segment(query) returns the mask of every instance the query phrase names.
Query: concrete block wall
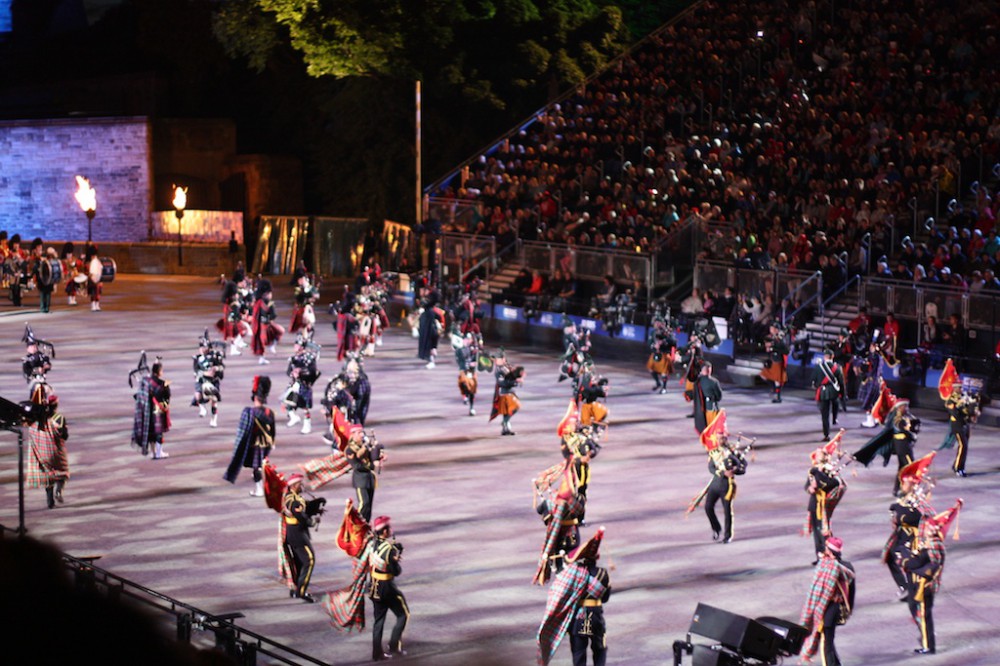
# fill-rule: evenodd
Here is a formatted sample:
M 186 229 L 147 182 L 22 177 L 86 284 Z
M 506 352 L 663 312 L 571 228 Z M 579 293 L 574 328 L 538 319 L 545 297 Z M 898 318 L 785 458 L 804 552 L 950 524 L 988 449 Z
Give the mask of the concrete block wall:
M 76 174 L 88 177 L 97 194 L 97 213 L 92 225 L 94 241 L 140 242 L 147 239 L 150 212 L 152 208 L 151 137 L 150 126 L 146 118 L 110 118 L 57 120 L 0 121 L 0 228 L 28 239 L 35 237 L 87 239 L 87 218 L 75 200 Z
M 231 238 L 231 232 L 235 232 L 235 237 L 238 243 L 243 244 L 243 216 L 241 212 L 227 211 L 185 210 L 181 227 L 181 234 L 184 242 L 219 243 L 228 243 Z M 175 211 L 155 211 L 150 214 L 150 240 L 176 241 L 177 235 L 177 219 Z

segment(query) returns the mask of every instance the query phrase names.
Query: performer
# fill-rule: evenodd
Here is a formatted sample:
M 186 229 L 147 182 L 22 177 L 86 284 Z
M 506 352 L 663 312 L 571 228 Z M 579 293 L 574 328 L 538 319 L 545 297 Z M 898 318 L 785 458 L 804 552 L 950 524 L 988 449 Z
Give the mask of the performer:
M 346 414 L 350 421 L 364 426 L 370 402 L 371 390 L 369 379 L 363 368 L 363 356 L 358 352 L 352 352 L 347 354 L 342 374 L 344 381 L 344 389 L 350 398 Z
M 273 299 L 273 293 L 270 281 L 265 278 L 258 282 L 255 294 L 256 298 L 252 312 L 252 351 L 259 359 L 258 363 L 262 365 L 271 363 L 265 356 L 266 351 L 276 354 L 276 345 L 280 340 L 284 333 L 283 327 L 276 323 L 276 314 Z
M 35 404 L 44 405 L 48 397 L 53 394 L 52 388 L 47 382 L 46 375 L 51 369 L 51 359 L 55 354 L 55 348 L 50 342 L 36 338 L 30 324 L 26 324 L 22 340 L 26 345 L 26 353 L 22 360 L 22 372 L 29 385 L 29 400 Z
M 221 381 L 224 375 L 225 357 L 222 351 L 215 349 L 209 337 L 207 328 L 199 341 L 199 353 L 193 357 L 193 370 L 195 377 L 194 395 L 191 405 L 199 407 L 199 418 L 211 413 L 210 427 L 217 427 L 218 404 L 221 400 Z M 204 406 L 209 404 L 209 410 Z
M 378 485 L 376 474 L 381 472 L 382 464 L 386 458 L 382 445 L 378 442 L 373 433 L 366 433 L 362 430 L 354 430 L 345 450 L 345 454 L 353 471 L 352 478 L 352 484 L 355 490 L 357 502 L 357 509 L 367 522 L 371 520 L 374 493 Z
M 169 453 L 163 451 L 164 434 L 171 428 L 170 411 L 170 400 L 171 396 L 170 381 L 164 379 L 162 359 L 158 358 L 152 367 L 151 374 L 144 376 L 135 395 L 135 408 L 132 439 L 132 443 L 138 447 L 143 455 L 147 455 L 152 446 L 154 460 L 169 458 Z
M 850 562 L 842 559 L 843 540 L 830 536 L 826 541 L 824 550 L 815 570 L 810 590 L 799 622 L 810 632 L 800 653 L 806 663 L 819 651 L 822 655 L 822 663 L 827 666 L 833 666 L 841 663 L 835 647 L 835 635 L 837 627 L 846 623 L 853 611 L 855 595 L 855 569 Z
M 579 545 L 579 524 L 585 514 L 586 500 L 586 486 L 589 480 L 589 455 L 578 456 L 564 452 L 565 459 L 557 473 L 553 474 L 551 468 L 545 471 L 534 480 L 536 498 L 540 494 L 544 498 L 536 504 L 536 510 L 546 526 L 546 533 L 533 582 L 540 585 L 547 583 L 551 575 L 562 570 L 565 555 Z M 550 489 L 557 481 L 559 485 L 556 492 L 550 494 Z M 584 489 L 581 493 L 581 483 Z
M 338 347 L 337 360 L 342 361 L 348 353 L 356 351 L 359 345 L 358 340 L 359 323 L 355 313 L 355 296 L 350 292 L 349 287 L 345 285 L 344 298 L 332 308 L 337 311 L 337 319 L 334 325 L 338 335 Z
M 373 643 L 373 660 L 380 660 L 407 654 L 402 647 L 402 638 L 409 616 L 409 610 L 405 598 L 394 581 L 402 573 L 401 564 L 403 545 L 394 539 L 390 516 L 378 516 L 372 526 L 373 542 L 370 554 L 371 578 L 371 587 L 369 595 L 373 604 L 374 618 L 372 639 Z M 390 610 L 397 617 L 390 635 L 387 651 L 383 651 L 382 641 L 386 617 Z
M 691 513 L 704 499 L 706 512 L 713 534 L 713 540 L 717 541 L 721 538 L 724 544 L 732 543 L 733 537 L 734 509 L 733 505 L 737 490 L 735 476 L 746 474 L 747 462 L 744 452 L 735 447 L 735 442 L 730 441 L 726 425 L 725 411 L 721 410 L 701 434 L 700 439 L 709 455 L 708 468 L 712 476 L 711 481 L 689 505 L 686 513 Z M 721 499 L 724 512 L 724 529 L 716 515 L 715 506 Z
M 234 485 L 241 468 L 252 468 L 255 487 L 249 494 L 257 497 L 264 496 L 262 468 L 274 445 L 276 431 L 274 412 L 265 405 L 271 389 L 271 379 L 267 376 L 254 376 L 251 395 L 252 405 L 243 409 L 237 431 L 232 458 L 223 478 Z
M 423 309 L 419 321 L 418 357 L 422 360 L 428 361 L 426 367 L 430 369 L 434 368 L 440 334 L 445 331 L 445 312 L 438 305 L 441 295 L 435 290 L 431 290 L 426 296 L 422 305 Z
M 654 379 L 655 384 L 652 390 L 664 395 L 667 391 L 669 377 L 674 371 L 674 363 L 677 346 L 677 342 L 669 328 L 665 319 L 658 315 L 653 317 L 653 328 L 649 334 L 648 346 L 650 350 L 650 354 L 646 366 Z
M 866 413 L 866 417 L 861 426 L 867 428 L 877 427 L 878 423 L 873 413 L 874 408 L 884 385 L 883 375 L 884 359 L 877 344 L 873 342 L 869 347 L 868 355 L 856 365 L 856 371 L 861 375 L 861 381 L 858 391 L 858 397 L 862 408 Z
M 830 440 L 831 411 L 833 426 L 838 424 L 839 404 L 846 394 L 844 377 L 840 366 L 833 361 L 834 351 L 828 348 L 823 351 L 823 359 L 817 363 L 812 375 L 812 385 L 816 390 L 815 398 L 818 404 L 822 416 L 823 441 Z
M 580 408 L 580 415 L 579 420 L 581 426 L 590 427 L 599 432 L 608 426 L 608 407 L 599 400 L 607 400 L 609 389 L 609 380 L 604 377 L 600 377 L 589 372 L 585 384 L 582 377 L 578 393 Z
M 904 467 L 914 461 L 914 444 L 921 428 L 921 421 L 910 412 L 908 401 L 899 400 L 886 417 L 886 425 L 880 433 L 871 439 L 852 456 L 867 467 L 877 454 L 883 456 L 883 466 L 887 466 L 889 459 L 893 454 L 897 457 L 898 469 L 894 485 L 893 494 L 899 493 L 900 485 L 900 474 Z
M 900 601 L 904 601 L 908 594 L 909 579 L 901 567 L 902 557 L 909 557 L 916 548 L 921 520 L 934 516 L 935 512 L 929 501 L 933 485 L 927 475 L 929 467 L 935 456 L 934 451 L 904 467 L 900 474 L 900 491 L 897 500 L 889 507 L 890 519 L 893 530 L 882 551 L 881 559 L 887 566 L 898 589 Z
M 19 234 L 11 236 L 4 263 L 4 269 L 10 290 L 10 298 L 15 308 L 22 306 L 22 289 L 27 281 L 26 271 L 28 254 L 21 246 L 21 238 Z
M 317 363 L 320 347 L 307 338 L 304 334 L 300 333 L 296 338 L 293 355 L 289 360 L 286 372 L 290 379 L 289 385 L 283 395 L 282 400 L 288 414 L 287 426 L 292 427 L 302 421 L 301 434 L 311 434 L 311 411 L 313 404 L 313 385 L 321 374 L 317 368 Z M 299 408 L 304 412 L 302 418 L 298 414 Z
M 241 350 L 248 346 L 242 338 L 250 329 L 245 320 L 247 306 L 244 302 L 237 282 L 233 279 L 225 282 L 222 293 L 223 315 L 216 323 L 216 327 L 223 336 L 224 340 L 230 344 L 229 355 L 236 356 L 241 355 Z
M 56 287 L 57 282 L 51 272 L 46 273 L 43 267 L 49 261 L 58 261 L 58 257 L 53 247 L 43 251 L 41 238 L 36 238 L 37 246 L 33 246 L 31 265 L 30 269 L 32 280 L 37 287 L 40 298 L 40 312 L 49 314 L 51 307 L 51 297 Z
M 786 341 L 786 334 L 775 324 L 770 324 L 769 333 L 764 342 L 765 350 L 768 354 L 768 358 L 765 364 L 765 368 L 759 375 L 766 381 L 773 384 L 773 394 L 772 403 L 782 403 L 781 393 L 782 388 L 787 382 L 787 362 L 789 347 Z
M 702 433 L 719 412 L 719 403 L 722 398 L 722 388 L 718 380 L 712 376 L 713 369 L 712 362 L 701 360 L 699 374 L 692 384 L 695 426 L 696 432 Z
M 458 379 L 458 387 L 463 399 L 463 404 L 467 404 L 469 417 L 476 414 L 474 403 L 478 387 L 477 369 L 480 346 L 480 341 L 476 334 L 471 330 L 463 336 L 453 324 L 451 340 L 459 370 Z
M 85 252 L 84 264 L 87 268 L 88 272 L 87 291 L 91 304 L 91 311 L 101 311 L 100 303 L 102 294 L 102 289 L 103 265 L 98 255 L 98 250 L 96 246 L 88 242 Z
M 902 556 L 900 560 L 902 568 L 910 575 L 908 605 L 914 621 L 920 629 L 920 646 L 913 651 L 918 654 L 933 654 L 937 651 L 933 615 L 933 608 L 936 594 L 940 589 L 946 553 L 944 542 L 952 522 L 957 521 L 958 514 L 963 504 L 962 499 L 957 499 L 955 505 L 936 516 L 924 518 L 921 522 L 919 544 L 910 557 Z
M 494 360 L 496 383 L 493 405 L 491 412 L 490 421 L 494 420 L 498 415 L 502 415 L 502 435 L 508 435 L 512 436 L 516 434 L 510 426 L 510 419 L 520 410 L 520 402 L 515 392 L 516 387 L 523 382 L 524 372 L 523 366 L 511 366 L 506 358 L 504 350 L 501 348 L 500 355 Z
M 48 398 L 41 418 L 30 422 L 27 432 L 30 452 L 26 467 L 26 484 L 28 488 L 45 487 L 48 509 L 54 508 L 56 502 L 63 503 L 63 489 L 70 476 L 70 472 L 65 443 L 69 436 L 66 420 L 58 411 L 58 397 L 52 393 Z
M 545 613 L 536 637 L 538 646 L 537 661 L 542 666 L 549 664 L 564 636 L 569 633 L 574 666 L 586 666 L 588 645 L 592 653 L 594 666 L 604 666 L 607 656 L 606 626 L 603 611 L 603 603 L 607 602 L 612 592 L 608 570 L 597 566 L 599 551 L 605 530 L 602 526 L 589 540 L 581 544 L 566 555 L 566 564 L 556 576 L 549 590 Z
M 315 314 L 313 304 L 319 299 L 319 291 L 311 282 L 302 261 L 294 274 L 293 279 L 295 304 L 293 310 L 291 323 L 289 329 L 289 333 L 297 333 L 301 330 L 311 337 L 315 322 Z
M 74 254 L 75 248 L 72 242 L 68 241 L 64 243 L 62 250 L 62 259 L 65 284 L 64 290 L 68 298 L 67 303 L 72 306 L 77 305 L 77 296 L 80 286 L 86 283 L 86 276 L 82 260 Z
M 842 429 L 828 444 L 815 450 L 810 456 L 812 464 L 808 472 L 805 489 L 809 496 L 807 528 L 813 537 L 816 557 L 812 564 L 816 564 L 824 549 L 827 537 L 832 536 L 832 514 L 846 490 L 846 483 L 840 474 L 838 462 L 839 443 L 846 430 Z
M 695 402 L 695 384 L 701 375 L 702 366 L 705 362 L 703 355 L 701 337 L 696 334 L 692 333 L 683 355 L 685 367 L 685 374 L 681 384 L 685 387 L 684 397 L 687 402 Z M 692 404 L 692 412 L 687 418 L 695 418 L 697 406 Z M 705 428 L 703 423 L 701 428 L 696 427 L 699 433 Z
M 958 477 L 966 477 L 965 469 L 972 423 L 976 422 L 980 413 L 980 402 L 978 394 L 965 388 L 959 377 L 951 359 L 948 359 L 939 384 L 939 392 L 943 397 L 949 416 L 949 431 L 939 449 L 951 448 L 957 445 L 955 458 L 951 469 Z M 950 384 L 951 391 L 946 390 Z
M 295 588 L 289 590 L 289 597 L 301 599 L 307 603 L 314 603 L 315 599 L 308 593 L 308 589 L 315 563 L 315 555 L 312 547 L 309 529 L 318 525 L 326 502 L 325 498 L 318 498 L 307 502 L 301 494 L 303 477 L 299 474 L 291 474 L 287 480 L 287 484 L 282 500 L 282 515 L 285 531 L 283 546 L 290 569 L 290 576 Z

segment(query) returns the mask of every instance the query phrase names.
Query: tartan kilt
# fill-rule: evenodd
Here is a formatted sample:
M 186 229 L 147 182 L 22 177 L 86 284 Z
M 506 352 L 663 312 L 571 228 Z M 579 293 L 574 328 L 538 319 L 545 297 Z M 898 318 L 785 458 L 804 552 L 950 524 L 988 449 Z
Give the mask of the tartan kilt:
M 761 371 L 760 375 L 765 381 L 782 385 L 787 384 L 788 377 L 786 369 L 783 363 L 774 362 L 768 367 Z
M 660 359 L 656 360 L 656 354 L 650 353 L 646 366 L 649 371 L 662 375 L 672 374 L 674 371 L 674 366 L 672 354 L 668 353 L 659 354 Z
M 28 440 L 30 452 L 26 467 L 26 486 L 32 488 L 41 487 L 50 485 L 56 481 L 69 479 L 69 465 L 64 443 L 47 430 L 38 428 L 37 423 L 28 428 Z
M 272 323 L 268 323 L 264 329 L 263 334 L 264 345 L 267 346 L 278 343 L 282 336 L 282 331 Z
M 594 423 L 604 424 L 609 411 L 606 405 L 596 401 L 592 403 L 585 403 L 581 406 L 580 413 L 580 423 L 583 425 L 590 425 Z
M 293 310 L 293 315 L 290 324 L 289 333 L 295 333 L 305 328 L 304 314 L 305 310 L 304 307 L 295 307 Z
M 879 396 L 880 392 L 879 381 L 871 379 L 861 383 L 858 392 L 858 399 L 861 404 L 862 409 L 866 412 L 870 412 L 874 406 Z
M 500 416 L 512 416 L 517 413 L 520 407 L 520 403 L 516 395 L 512 393 L 508 394 L 502 394 L 497 397 L 497 411 Z
M 475 374 L 470 374 L 464 371 L 460 371 L 457 383 L 461 394 L 467 396 L 475 396 L 478 388 L 478 380 Z

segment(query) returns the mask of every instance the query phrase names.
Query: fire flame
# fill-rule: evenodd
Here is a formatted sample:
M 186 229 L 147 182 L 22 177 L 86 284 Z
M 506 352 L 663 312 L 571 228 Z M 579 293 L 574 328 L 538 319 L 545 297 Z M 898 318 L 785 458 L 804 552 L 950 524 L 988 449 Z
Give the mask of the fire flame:
M 74 196 L 83 211 L 95 211 L 97 206 L 96 195 L 96 190 L 91 187 L 89 179 L 77 174 L 76 179 L 78 188 Z
M 187 189 L 179 186 L 175 186 L 175 191 L 172 203 L 173 207 L 177 210 L 181 211 L 185 210 L 187 197 L 186 198 Z

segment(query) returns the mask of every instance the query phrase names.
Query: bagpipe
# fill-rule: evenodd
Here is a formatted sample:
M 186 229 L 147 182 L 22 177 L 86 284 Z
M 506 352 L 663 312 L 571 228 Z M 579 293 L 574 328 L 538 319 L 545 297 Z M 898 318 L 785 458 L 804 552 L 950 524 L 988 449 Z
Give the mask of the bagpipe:
M 749 462 L 757 460 L 753 448 L 757 438 L 746 438 L 741 433 L 737 433 L 735 445 L 728 437 L 727 441 L 708 453 L 718 472 L 732 471 L 737 474 L 744 474 Z
M 140 379 L 150 376 L 151 370 L 147 360 L 146 352 L 144 350 L 140 352 L 140 358 L 137 367 L 128 374 L 128 381 L 130 388 L 135 388 L 135 381 L 137 377 Z

